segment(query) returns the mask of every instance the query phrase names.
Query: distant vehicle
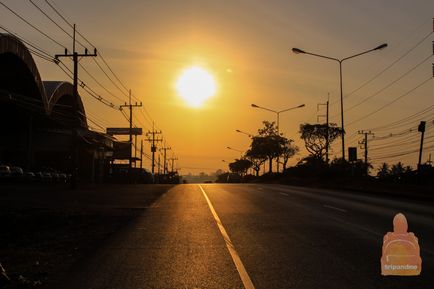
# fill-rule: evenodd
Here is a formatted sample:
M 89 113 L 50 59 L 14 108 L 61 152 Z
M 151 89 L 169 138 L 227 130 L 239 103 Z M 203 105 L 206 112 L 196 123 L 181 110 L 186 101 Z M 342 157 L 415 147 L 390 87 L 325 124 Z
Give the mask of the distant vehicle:
M 26 171 L 28 172 L 25 172 L 23 177 L 25 181 L 30 182 L 31 182 L 35 181 L 36 177 L 34 173 L 30 171 Z
M 67 174 L 63 173 L 60 173 L 59 176 L 59 182 L 64 183 L 66 183 L 68 179 L 68 178 Z
M 46 182 L 52 182 L 53 180 L 53 175 L 49 172 L 42 172 L 43 180 Z
M 213 183 L 213 181 L 208 180 L 203 183 Z
M 10 173 L 13 178 L 22 178 L 24 174 L 24 173 L 23 169 L 17 166 L 13 166 L 11 167 L 10 168 Z
M 11 175 L 11 170 L 9 166 L 4 165 L 0 165 L 0 178 L 9 178 Z
M 39 171 L 40 172 L 36 172 L 34 173 L 35 177 L 35 180 L 39 182 L 40 182 L 44 181 L 44 177 L 43 173 Z
M 52 181 L 55 182 L 59 182 L 60 180 L 60 174 L 56 172 L 53 172 L 51 173 L 52 177 Z

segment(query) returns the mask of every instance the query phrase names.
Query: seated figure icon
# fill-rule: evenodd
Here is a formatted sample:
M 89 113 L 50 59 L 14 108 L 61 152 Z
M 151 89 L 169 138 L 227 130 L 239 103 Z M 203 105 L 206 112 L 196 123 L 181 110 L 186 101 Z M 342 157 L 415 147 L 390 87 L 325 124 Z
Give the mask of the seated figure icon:
M 394 232 L 388 232 L 384 237 L 383 242 L 381 262 L 381 274 L 385 276 L 413 276 L 420 275 L 422 262 L 420 255 L 420 249 L 417 237 L 411 232 L 407 232 L 408 228 L 407 218 L 402 213 L 398 213 L 393 220 Z

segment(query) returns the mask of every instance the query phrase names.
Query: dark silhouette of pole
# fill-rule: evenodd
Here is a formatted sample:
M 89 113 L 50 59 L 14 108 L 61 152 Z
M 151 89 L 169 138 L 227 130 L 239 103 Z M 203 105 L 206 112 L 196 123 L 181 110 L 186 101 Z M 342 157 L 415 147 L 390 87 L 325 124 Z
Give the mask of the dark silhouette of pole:
M 160 142 L 163 140 L 161 138 L 157 138 L 158 134 L 159 135 L 163 133 L 160 131 L 156 131 L 155 129 L 154 122 L 153 124 L 152 131 L 148 131 L 146 134 L 148 138 L 147 140 L 151 143 L 151 152 L 152 156 L 151 163 L 152 161 L 151 170 L 154 181 L 155 182 L 154 176 L 155 174 L 155 153 L 157 150 L 156 143 Z
M 129 90 L 129 101 L 128 105 L 126 102 L 125 104 L 120 106 L 121 108 L 126 107 L 130 108 L 129 109 L 129 144 L 130 148 L 129 165 L 129 176 L 131 181 L 132 173 L 132 160 L 133 156 L 132 152 L 133 142 L 132 138 L 133 120 L 133 108 L 140 107 L 142 106 L 142 103 L 138 104 L 136 101 L 135 104 L 132 104 L 131 99 L 131 90 Z
M 369 173 L 368 162 L 368 136 L 371 135 L 375 135 L 370 131 L 366 131 L 362 130 L 357 133 L 360 134 L 364 135 L 364 139 L 360 142 L 358 143 L 364 145 L 364 161 L 366 169 L 366 175 L 370 174 Z
M 56 60 L 61 57 L 72 57 L 73 61 L 73 90 L 72 113 L 72 117 L 73 119 L 71 127 L 71 180 L 70 185 L 72 189 L 77 189 L 78 185 L 79 168 L 78 167 L 78 129 L 80 126 L 80 116 L 78 104 L 78 66 L 79 58 L 90 57 L 97 57 L 97 52 L 95 47 L 93 54 L 89 54 L 86 47 L 84 54 L 79 54 L 76 50 L 76 26 L 74 23 L 73 28 L 73 49 L 72 54 L 65 49 L 65 54 L 56 54 L 55 57 Z
M 354 55 L 341 59 L 326 56 L 318 54 L 307 52 L 301 49 L 297 48 L 292 48 L 292 51 L 296 54 L 305 54 L 315 56 L 322 58 L 331 60 L 336 61 L 339 63 L 339 70 L 340 90 L 340 98 L 341 122 L 341 126 L 342 132 L 341 130 L 342 148 L 342 159 L 345 160 L 345 138 L 344 119 L 343 96 L 343 82 L 342 63 L 346 60 L 354 58 L 373 51 L 380 50 L 387 47 L 387 43 L 384 43 L 374 48 Z
M 142 170 L 143 166 L 142 167 L 143 161 L 143 140 L 141 140 L 140 143 L 141 143 L 140 150 L 140 170 Z
M 421 170 L 421 163 L 423 151 L 423 145 L 425 129 L 426 125 L 426 121 L 421 121 L 418 127 L 418 131 L 421 132 L 421 137 L 419 153 L 418 164 L 418 172 L 422 171 Z
M 167 160 L 166 156 L 167 154 L 167 150 L 171 150 L 171 147 L 166 147 L 166 143 L 165 142 L 163 148 L 160 149 L 163 151 L 163 174 L 166 174 L 168 170 L 167 165 Z
M 177 157 L 173 157 L 169 159 L 171 162 L 171 172 L 174 173 L 175 172 L 174 169 L 174 162 L 179 159 Z
M 328 99 L 326 103 L 319 103 L 318 106 L 317 110 L 319 110 L 319 106 L 324 105 L 326 106 L 326 115 L 318 115 L 318 117 L 317 121 L 319 122 L 319 118 L 321 117 L 325 117 L 326 119 L 326 162 L 328 165 L 329 161 L 329 122 L 329 96 Z

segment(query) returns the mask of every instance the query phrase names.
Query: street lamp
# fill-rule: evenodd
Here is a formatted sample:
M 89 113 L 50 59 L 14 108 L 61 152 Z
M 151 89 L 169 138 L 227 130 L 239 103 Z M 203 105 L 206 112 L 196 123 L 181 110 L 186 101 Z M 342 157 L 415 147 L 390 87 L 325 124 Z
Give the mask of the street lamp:
M 260 106 L 259 106 L 255 104 L 251 104 L 252 107 L 255 108 L 266 110 L 271 112 L 275 113 L 277 117 L 277 121 L 276 125 L 278 133 L 279 133 L 279 127 L 280 113 L 282 113 L 291 110 L 304 107 L 306 105 L 304 104 L 303 104 L 293 107 L 278 111 L 267 108 Z
M 280 135 L 279 126 L 280 117 L 280 113 L 287 112 L 287 111 L 295 109 L 304 107 L 306 105 L 304 104 L 303 104 L 293 107 L 278 111 L 263 107 L 255 104 L 251 104 L 252 107 L 255 108 L 261 109 L 275 113 L 277 117 L 277 121 L 276 124 L 278 135 Z M 277 160 L 277 174 L 279 171 L 279 157 Z
M 236 129 L 236 132 L 244 134 L 251 138 L 253 138 L 253 135 L 249 133 L 242 131 L 238 129 Z
M 344 58 L 340 59 L 317 54 L 304 51 L 304 50 L 297 48 L 292 48 L 292 52 L 296 54 L 306 54 L 335 61 L 339 63 L 340 86 L 341 113 L 341 124 L 342 130 L 341 134 L 342 142 L 342 159 L 345 160 L 345 139 L 344 134 L 345 136 L 344 127 L 344 123 L 343 100 L 343 95 L 342 72 L 342 65 L 343 61 L 354 58 L 361 55 L 366 54 L 370 52 L 383 49 L 387 47 L 388 46 L 387 42 L 372 49 Z
M 243 151 L 237 149 L 227 146 L 226 148 L 230 150 L 236 151 L 240 153 L 241 154 L 243 154 Z

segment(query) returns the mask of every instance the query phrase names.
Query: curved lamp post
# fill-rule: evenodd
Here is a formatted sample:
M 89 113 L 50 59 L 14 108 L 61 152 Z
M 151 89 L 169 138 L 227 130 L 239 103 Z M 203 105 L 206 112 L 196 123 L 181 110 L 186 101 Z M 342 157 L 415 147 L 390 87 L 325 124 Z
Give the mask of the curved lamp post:
M 308 52 L 298 48 L 292 48 L 292 52 L 296 54 L 305 54 L 336 61 L 339 63 L 340 86 L 340 92 L 341 114 L 341 124 L 342 130 L 341 134 L 342 142 L 342 159 L 345 160 L 345 138 L 344 123 L 343 100 L 343 95 L 342 72 L 342 63 L 346 60 L 354 58 L 358 56 L 366 54 L 370 52 L 383 49 L 387 47 L 388 46 L 387 42 L 372 49 L 347 57 L 340 59 L 322 55 Z
M 277 118 L 276 126 L 278 134 L 280 135 L 279 124 L 280 118 L 280 114 L 287 111 L 299 108 L 305 107 L 305 104 L 303 104 L 293 107 L 278 111 L 271 109 L 256 105 L 257 104 L 251 104 L 252 107 L 255 108 L 261 109 L 272 112 L 276 114 Z M 279 158 L 277 158 L 277 174 L 279 171 Z

